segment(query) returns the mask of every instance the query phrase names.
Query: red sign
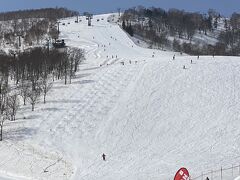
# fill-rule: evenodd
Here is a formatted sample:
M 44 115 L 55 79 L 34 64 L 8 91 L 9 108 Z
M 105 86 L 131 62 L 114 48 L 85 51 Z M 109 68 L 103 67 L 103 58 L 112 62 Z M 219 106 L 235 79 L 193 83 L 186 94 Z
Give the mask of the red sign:
M 187 169 L 185 168 L 180 168 L 177 172 L 174 178 L 174 180 L 189 180 L 189 173 Z

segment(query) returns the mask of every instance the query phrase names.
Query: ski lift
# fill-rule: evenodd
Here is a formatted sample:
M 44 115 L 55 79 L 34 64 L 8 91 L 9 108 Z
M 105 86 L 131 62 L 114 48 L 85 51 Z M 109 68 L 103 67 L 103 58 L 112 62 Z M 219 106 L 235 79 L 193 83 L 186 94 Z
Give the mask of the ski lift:
M 66 44 L 65 45 L 64 39 L 60 39 L 62 40 L 56 40 L 53 44 L 52 42 L 53 47 L 58 48 L 64 48 Z

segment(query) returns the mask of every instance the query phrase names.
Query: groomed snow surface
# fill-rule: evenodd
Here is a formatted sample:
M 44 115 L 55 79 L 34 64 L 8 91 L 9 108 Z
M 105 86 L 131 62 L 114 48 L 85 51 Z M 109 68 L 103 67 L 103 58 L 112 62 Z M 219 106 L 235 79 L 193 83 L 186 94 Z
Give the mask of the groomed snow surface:
M 86 60 L 80 65 L 80 69 L 71 85 L 64 85 L 63 81 L 56 81 L 51 91 L 48 95 L 46 104 L 40 103 L 36 105 L 36 110 L 32 112 L 30 106 L 22 106 L 17 118 L 16 122 L 8 122 L 4 128 L 4 141 L 0 143 L 0 176 L 5 180 L 14 179 L 19 180 L 32 179 L 63 180 L 67 179 L 80 180 L 172 180 L 176 171 L 181 167 L 187 167 L 193 178 L 204 172 L 233 164 L 238 164 L 240 160 L 240 132 L 239 128 L 240 108 L 240 58 L 234 57 L 199 57 L 185 56 L 178 53 L 146 49 L 136 46 L 115 22 L 107 22 L 108 15 L 93 16 L 92 26 L 88 28 L 86 18 L 81 17 L 82 22 L 74 24 L 75 18 L 60 20 L 66 25 L 60 25 L 61 37 L 65 39 L 68 46 L 83 48 L 86 52 Z M 102 160 L 101 154 L 106 153 L 106 161 Z M 228 176 L 229 180 L 235 178 Z M 176 59 L 172 59 L 175 53 Z M 189 60 L 193 60 L 192 65 Z M 186 69 L 182 69 L 185 64 Z

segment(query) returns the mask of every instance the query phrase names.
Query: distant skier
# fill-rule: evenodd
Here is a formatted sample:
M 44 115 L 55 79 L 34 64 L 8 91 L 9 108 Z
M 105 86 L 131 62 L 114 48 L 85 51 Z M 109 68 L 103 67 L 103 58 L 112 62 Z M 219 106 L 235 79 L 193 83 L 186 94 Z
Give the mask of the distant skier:
M 207 180 L 209 180 L 208 176 L 206 179 Z
M 173 60 L 175 60 L 175 54 L 173 57 Z
M 193 63 L 192 59 L 191 61 L 191 65 Z
M 186 69 L 185 65 L 183 65 L 183 69 Z
M 199 58 L 199 54 L 197 58 L 198 60 Z
M 103 161 L 106 161 L 106 155 L 103 153 L 102 155 Z

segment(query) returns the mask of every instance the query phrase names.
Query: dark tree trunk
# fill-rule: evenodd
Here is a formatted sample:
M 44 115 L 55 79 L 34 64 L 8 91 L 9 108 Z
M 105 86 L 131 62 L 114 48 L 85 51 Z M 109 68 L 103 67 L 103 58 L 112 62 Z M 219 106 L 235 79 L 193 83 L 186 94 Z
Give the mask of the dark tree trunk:
M 46 102 L 46 93 L 44 93 L 44 105 Z
M 24 105 L 26 105 L 26 97 L 23 98 L 24 102 Z
M 3 128 L 3 125 L 1 125 L 0 128 L 1 128 L 0 133 L 0 141 L 2 141 Z

